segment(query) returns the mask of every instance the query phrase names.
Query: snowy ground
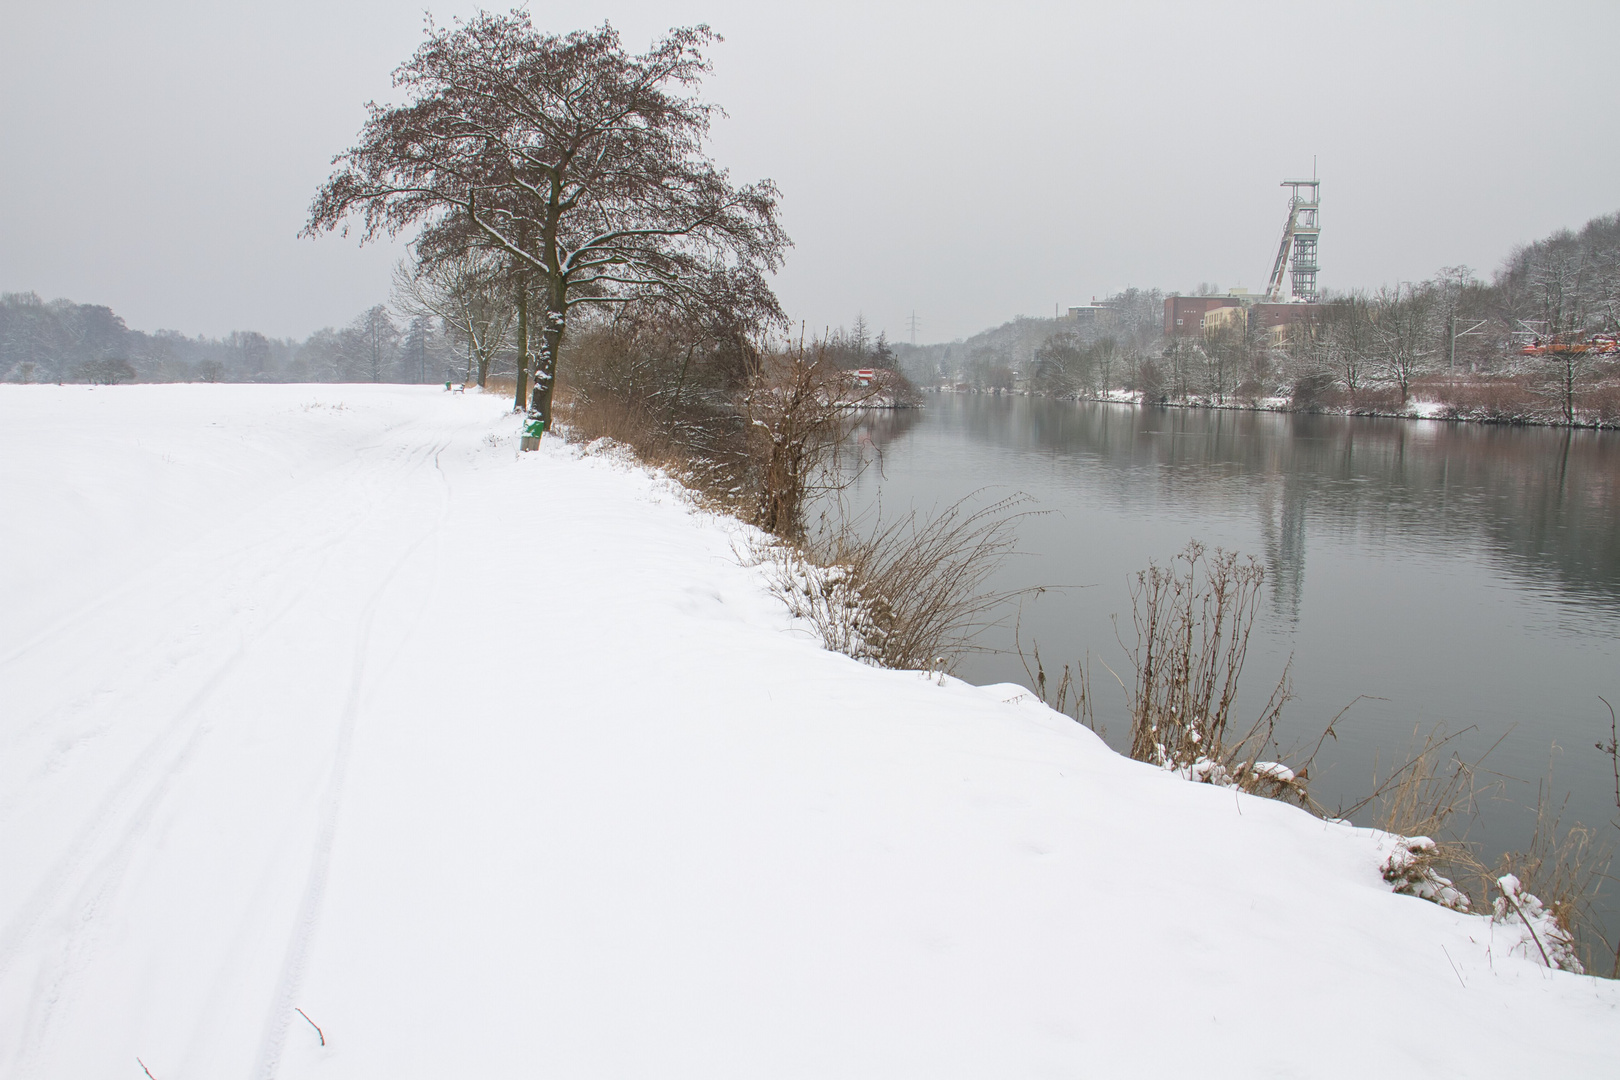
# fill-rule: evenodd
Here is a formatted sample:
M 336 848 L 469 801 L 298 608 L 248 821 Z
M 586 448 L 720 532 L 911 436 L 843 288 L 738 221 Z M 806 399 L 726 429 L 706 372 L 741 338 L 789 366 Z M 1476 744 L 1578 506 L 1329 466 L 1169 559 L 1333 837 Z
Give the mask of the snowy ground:
M 0 387 L 0 1077 L 73 1077 L 186 1078 L 638 1077 L 1620 1076 L 1620 988 L 1513 956 L 1489 922 L 1391 893 L 1379 877 L 1376 838 L 1279 805 L 1181 781 L 1116 756 L 1086 731 L 1001 687 L 982 689 L 862 666 L 808 641 L 736 555 L 741 527 L 692 511 L 667 485 L 613 459 L 556 446 L 521 456 L 503 401 L 414 388 L 304 386 Z

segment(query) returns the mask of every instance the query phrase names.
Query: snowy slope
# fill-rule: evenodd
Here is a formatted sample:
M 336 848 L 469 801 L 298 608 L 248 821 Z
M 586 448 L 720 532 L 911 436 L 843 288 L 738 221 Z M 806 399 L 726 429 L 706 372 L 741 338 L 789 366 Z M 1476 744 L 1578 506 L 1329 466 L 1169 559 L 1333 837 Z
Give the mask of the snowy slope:
M 1322 1076 L 1620 1075 L 1620 993 L 1614 984 L 1553 972 L 1508 953 L 1488 923 L 1387 891 L 1372 834 L 1320 822 L 1285 806 L 1179 781 L 1116 756 L 1089 733 L 1016 693 L 865 667 L 815 647 L 738 559 L 742 527 L 692 511 L 666 484 L 607 456 L 515 452 L 516 423 L 500 400 L 417 388 L 274 386 L 0 387 L 0 1077 L 86 1077 L 181 1078 Z

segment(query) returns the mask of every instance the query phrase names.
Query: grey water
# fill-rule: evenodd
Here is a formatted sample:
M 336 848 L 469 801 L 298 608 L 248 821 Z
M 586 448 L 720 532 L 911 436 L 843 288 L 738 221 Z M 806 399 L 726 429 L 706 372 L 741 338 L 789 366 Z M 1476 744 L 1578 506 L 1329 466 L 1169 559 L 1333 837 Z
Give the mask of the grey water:
M 1019 549 L 990 584 L 1005 591 L 1048 587 L 980 637 L 986 651 L 964 656 L 955 673 L 975 684 L 1032 681 L 1013 645 L 1014 622 L 1026 655 L 1036 642 L 1048 671 L 1090 658 L 1097 721 L 1116 748 L 1127 731 L 1125 695 L 1107 668 L 1130 680 L 1131 576 L 1154 561 L 1164 565 L 1192 539 L 1258 557 L 1268 568 L 1267 592 L 1244 673 L 1244 704 L 1252 718 L 1287 664 L 1296 698 L 1286 707 L 1280 747 L 1311 749 L 1334 714 L 1351 705 L 1311 769 L 1313 796 L 1330 809 L 1356 804 L 1422 734 L 1439 727 L 1460 735 L 1452 747 L 1467 761 L 1489 752 L 1478 814 L 1459 824 L 1487 859 L 1530 843 L 1540 785 L 1553 794 L 1565 825 L 1580 821 L 1611 846 L 1620 836 L 1612 762 L 1595 745 L 1610 738 L 1610 715 L 1600 696 L 1620 706 L 1620 433 L 1392 419 L 1149 407 L 1008 396 L 929 394 L 924 409 L 868 415 L 855 435 L 868 460 L 843 496 L 855 513 L 933 511 L 970 496 L 977 506 L 1015 493 L 1030 496 L 1017 526 Z M 1603 900 L 1604 923 L 1620 928 L 1620 905 Z

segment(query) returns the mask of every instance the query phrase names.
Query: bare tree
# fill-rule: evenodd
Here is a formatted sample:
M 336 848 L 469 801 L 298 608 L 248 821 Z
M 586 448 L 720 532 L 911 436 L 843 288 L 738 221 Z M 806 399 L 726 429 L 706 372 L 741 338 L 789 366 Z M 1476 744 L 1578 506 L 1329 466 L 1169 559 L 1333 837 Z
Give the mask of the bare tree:
M 1076 394 L 1091 388 L 1091 352 L 1082 347 L 1079 337 L 1072 333 L 1057 333 L 1048 337 L 1035 351 L 1031 385 L 1037 393 L 1061 396 Z
M 1402 406 L 1409 400 L 1411 382 L 1425 371 L 1434 352 L 1435 330 L 1433 320 L 1436 299 L 1434 290 L 1425 284 L 1414 287 L 1404 295 L 1379 292 L 1373 312 L 1373 336 L 1377 345 L 1379 366 L 1385 376 L 1398 386 Z
M 738 187 L 703 152 L 714 107 L 697 99 L 694 91 L 711 67 L 703 52 L 717 37 L 706 25 L 675 29 L 643 55 L 628 54 L 611 26 L 559 36 L 539 33 L 522 11 L 504 15 L 481 13 L 450 30 L 429 26 L 427 40 L 394 77 L 412 99 L 400 107 L 372 106 L 359 143 L 334 161 L 338 168 L 313 201 L 306 235 L 341 228 L 352 214 L 361 217 L 363 241 L 423 223 L 417 253 L 430 261 L 482 250 L 502 254 L 516 272 L 521 348 L 526 349 L 530 321 L 539 322 L 539 348 L 529 406 L 542 429 L 550 424 L 557 360 L 571 310 L 580 305 L 621 305 L 652 297 L 682 296 L 717 274 L 753 276 L 765 294 L 764 273 L 777 269 L 788 240 L 776 221 L 777 191 L 769 181 Z M 518 404 L 522 406 L 527 360 L 519 372 Z M 531 290 L 539 309 L 531 321 L 527 309 Z
M 1103 336 L 1096 340 L 1090 348 L 1091 364 L 1097 388 L 1104 394 L 1115 387 L 1115 369 L 1120 360 L 1120 348 L 1117 339 L 1112 336 Z
M 1329 302 L 1321 312 L 1320 320 L 1326 343 L 1324 354 L 1328 369 L 1336 379 L 1344 385 L 1353 406 L 1369 375 L 1377 347 L 1374 341 L 1372 303 L 1365 294 L 1357 292 Z
M 1215 404 L 1224 404 L 1227 397 L 1235 390 L 1240 370 L 1249 358 L 1245 329 L 1234 323 L 1228 322 L 1206 328 L 1202 341 L 1202 352 L 1207 361 L 1205 365 L 1206 389 Z
M 408 317 L 430 316 L 438 319 L 467 345 L 467 367 L 464 379 L 485 387 L 493 359 L 512 344 L 516 315 L 512 289 L 500 262 L 486 255 L 475 254 L 409 267 L 403 262 L 395 267 L 393 301 L 397 310 Z
M 848 344 L 858 358 L 864 358 L 869 350 L 871 341 L 869 328 L 863 313 L 858 313 L 847 336 Z
M 353 357 L 361 373 L 372 382 L 380 382 L 395 360 L 400 334 L 386 307 L 379 303 L 357 317 L 351 327 L 358 347 L 358 355 Z
M 1566 423 L 1575 422 L 1577 388 L 1587 373 L 1589 357 L 1581 338 L 1591 322 L 1588 306 L 1591 296 L 1590 267 L 1586 252 L 1574 243 L 1551 244 L 1538 253 L 1530 267 L 1530 290 L 1540 322 L 1547 334 L 1542 355 L 1551 378 L 1552 394 Z
M 234 331 L 226 337 L 224 344 L 233 353 L 234 363 L 243 377 L 251 379 L 265 373 L 269 365 L 270 355 L 269 343 L 263 334 L 255 332 Z
M 1174 338 L 1164 347 L 1161 357 L 1162 368 L 1160 397 L 1184 400 L 1189 393 L 1193 369 L 1200 356 L 1198 350 L 1186 339 Z
M 1130 348 L 1139 353 L 1149 353 L 1162 331 L 1164 293 L 1158 289 L 1142 289 L 1130 287 L 1107 298 L 1107 304 L 1115 334 Z

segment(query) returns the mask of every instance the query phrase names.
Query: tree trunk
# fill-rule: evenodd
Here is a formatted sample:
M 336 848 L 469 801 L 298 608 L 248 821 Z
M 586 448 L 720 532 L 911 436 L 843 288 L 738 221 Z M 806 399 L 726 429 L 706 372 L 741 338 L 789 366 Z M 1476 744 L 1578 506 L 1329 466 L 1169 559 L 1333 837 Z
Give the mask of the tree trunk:
M 552 285 L 547 291 L 543 329 L 541 333 L 541 352 L 536 367 L 530 408 L 540 421 L 543 431 L 550 431 L 558 359 L 565 328 L 566 297 L 560 285 Z
M 518 357 L 514 406 L 515 411 L 523 410 L 528 397 L 527 382 L 530 359 L 528 348 L 528 300 L 526 282 L 520 275 L 517 282 L 518 331 L 517 340 Z

